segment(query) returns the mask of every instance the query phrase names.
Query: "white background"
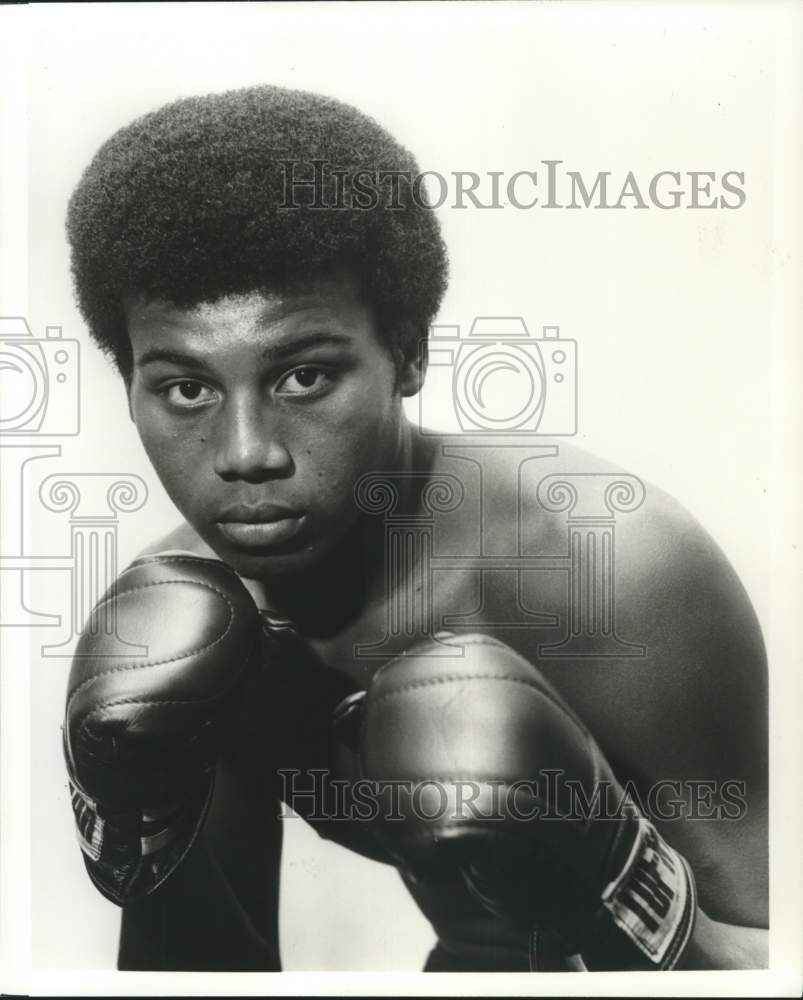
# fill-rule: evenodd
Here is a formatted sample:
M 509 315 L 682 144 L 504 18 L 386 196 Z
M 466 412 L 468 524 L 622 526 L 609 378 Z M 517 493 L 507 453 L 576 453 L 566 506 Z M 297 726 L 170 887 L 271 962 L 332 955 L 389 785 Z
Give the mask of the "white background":
M 55 323 L 82 343 L 82 434 L 62 440 L 62 456 L 39 462 L 38 476 L 59 472 L 134 472 L 146 481 L 150 497 L 140 512 L 120 517 L 120 565 L 177 520 L 151 471 L 127 414 L 122 384 L 90 342 L 72 299 L 64 222 L 67 199 L 97 145 L 130 119 L 176 97 L 266 82 L 320 91 L 370 112 L 415 153 L 423 169 L 489 171 L 543 170 L 542 159 L 558 159 L 590 179 L 602 169 L 621 179 L 631 169 L 645 187 L 659 170 L 744 171 L 747 202 L 741 210 L 607 211 L 440 209 L 453 277 L 438 322 L 467 326 L 475 315 L 522 315 L 532 328 L 551 323 L 579 342 L 580 443 L 674 494 L 712 533 L 736 568 L 752 598 L 771 648 L 784 656 L 777 615 L 784 592 L 772 563 L 790 554 L 785 516 L 798 481 L 797 455 L 785 437 L 798 410 L 790 404 L 799 366 L 788 285 L 796 267 L 783 229 L 797 218 L 798 194 L 788 181 L 799 172 L 799 114 L 793 98 L 799 75 L 794 7 L 777 4 L 577 4 L 565 5 L 39 5 L 24 13 L 31 34 L 27 57 L 21 34 L 14 53 L 28 67 L 27 255 L 7 248 L 0 315 L 26 313 L 36 336 Z M 433 937 L 393 872 L 326 844 L 295 820 L 288 824 L 282 875 L 282 956 L 286 970 L 419 970 Z M 74 839 L 60 754 L 59 733 L 68 661 L 32 657 L 31 681 L 30 832 L 30 942 L 34 969 L 111 969 L 115 960 L 118 914 L 88 883 Z M 37 516 L 36 544 L 44 555 L 67 553 L 70 541 L 63 514 Z M 67 615 L 66 577 L 56 572 L 31 595 L 37 609 Z M 771 665 L 777 711 L 784 712 L 781 684 L 796 683 L 777 659 Z M 59 631 L 38 629 L 29 636 L 34 652 Z M 13 909 L 27 918 L 27 899 Z

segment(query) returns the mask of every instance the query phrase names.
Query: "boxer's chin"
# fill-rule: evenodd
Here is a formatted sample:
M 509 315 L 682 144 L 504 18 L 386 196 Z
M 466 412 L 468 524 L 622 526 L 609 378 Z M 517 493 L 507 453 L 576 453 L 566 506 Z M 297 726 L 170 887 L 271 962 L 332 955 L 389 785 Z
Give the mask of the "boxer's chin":
M 340 548 L 343 538 L 339 535 L 328 535 L 312 537 L 311 533 L 303 533 L 282 543 L 263 546 L 234 544 L 224 536 L 216 533 L 212 546 L 218 556 L 234 568 L 239 575 L 253 579 L 265 581 L 302 577 L 308 573 L 313 573 L 330 559 L 341 558 Z
M 309 548 L 298 551 L 278 554 L 241 553 L 219 553 L 224 560 L 235 569 L 239 575 L 264 582 L 286 578 L 298 577 L 315 570 L 325 560 L 325 555 L 313 548 Z

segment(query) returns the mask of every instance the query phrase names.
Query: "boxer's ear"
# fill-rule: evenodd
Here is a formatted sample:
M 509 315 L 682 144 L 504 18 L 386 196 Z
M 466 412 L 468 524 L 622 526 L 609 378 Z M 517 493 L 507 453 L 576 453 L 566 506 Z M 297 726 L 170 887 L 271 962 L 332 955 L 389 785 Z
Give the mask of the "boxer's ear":
M 411 338 L 403 346 L 398 346 L 394 349 L 397 365 L 397 386 L 402 396 L 409 397 L 417 394 L 422 388 L 425 378 L 428 360 L 427 340 L 425 336 L 419 339 Z

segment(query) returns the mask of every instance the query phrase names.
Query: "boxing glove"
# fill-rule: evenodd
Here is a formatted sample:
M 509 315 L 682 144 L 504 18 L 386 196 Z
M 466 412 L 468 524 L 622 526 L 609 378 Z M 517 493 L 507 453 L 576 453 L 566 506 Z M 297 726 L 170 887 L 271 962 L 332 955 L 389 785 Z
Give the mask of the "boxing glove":
M 218 745 L 245 679 L 261 659 L 261 619 L 253 600 L 235 571 L 222 562 L 174 552 L 140 558 L 128 567 L 94 609 L 78 641 L 69 677 L 63 733 L 63 744 L 76 827 L 88 874 L 104 896 L 121 906 L 153 892 L 173 872 L 192 845 L 200 829 L 211 797 Z
M 441 636 L 437 643 L 423 642 L 377 670 L 365 694 L 347 699 L 335 717 L 342 740 L 356 748 L 359 776 L 380 805 L 371 827 L 400 866 L 416 879 L 450 878 L 455 870 L 491 914 L 526 929 L 531 941 L 531 968 L 670 969 L 676 966 L 692 933 L 696 907 L 695 881 L 687 861 L 665 842 L 623 789 L 589 731 L 533 666 L 504 644 L 482 635 Z M 444 644 L 454 648 L 454 655 L 443 655 Z

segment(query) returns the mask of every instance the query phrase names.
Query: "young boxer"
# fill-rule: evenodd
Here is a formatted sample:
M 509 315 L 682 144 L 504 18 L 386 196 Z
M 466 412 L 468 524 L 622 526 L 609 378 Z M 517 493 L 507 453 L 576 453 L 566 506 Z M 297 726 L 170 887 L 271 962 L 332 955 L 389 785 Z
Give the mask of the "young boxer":
M 767 719 L 765 655 L 756 618 L 739 580 L 710 537 L 676 501 L 604 462 L 571 448 L 463 447 L 408 422 L 401 401 L 419 392 L 427 370 L 423 342 L 446 285 L 446 253 L 433 212 L 421 200 L 414 158 L 370 118 L 340 102 L 298 91 L 261 87 L 175 102 L 124 127 L 99 150 L 71 199 L 68 227 L 77 297 L 93 338 L 112 357 L 126 386 L 130 411 L 148 456 L 184 521 L 126 569 L 82 634 L 70 679 L 63 739 L 86 868 L 101 891 L 123 907 L 119 968 L 278 970 L 279 796 L 284 796 L 326 835 L 398 868 L 438 936 L 428 970 L 756 968 L 767 964 Z M 615 572 L 608 523 L 617 498 L 603 489 L 604 514 L 592 539 L 578 519 L 567 543 L 567 518 L 587 496 L 568 502 L 566 484 L 630 491 L 629 511 L 616 522 Z M 359 781 L 407 783 L 395 820 L 353 809 Z M 121 635 L 148 648 L 145 657 L 113 658 L 100 619 L 112 609 Z M 399 563 L 383 511 L 410 528 L 406 561 Z M 422 566 L 433 552 L 417 543 L 423 522 L 436 522 L 437 571 Z M 412 601 L 421 611 L 398 627 L 398 613 Z M 306 793 L 320 777 L 331 780 L 317 800 Z M 444 794 L 450 809 L 434 810 L 428 796 Z M 350 809 L 332 799 L 344 781 Z

